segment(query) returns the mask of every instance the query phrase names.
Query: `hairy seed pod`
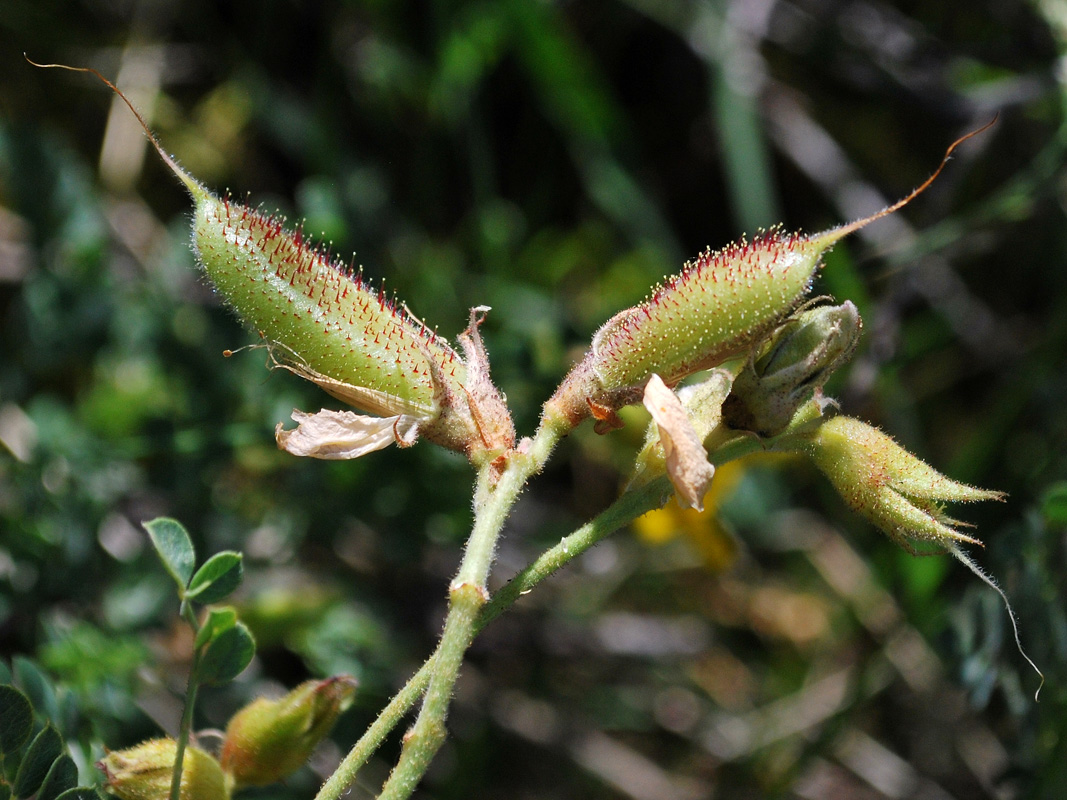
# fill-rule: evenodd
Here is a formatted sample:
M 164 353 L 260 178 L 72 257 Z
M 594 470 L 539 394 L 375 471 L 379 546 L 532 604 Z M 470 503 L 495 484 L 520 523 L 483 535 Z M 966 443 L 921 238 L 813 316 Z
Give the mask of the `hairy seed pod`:
M 218 291 L 250 326 L 265 334 L 279 350 L 279 357 L 292 368 L 331 379 L 341 385 L 327 383 L 324 388 L 362 410 L 383 414 L 403 413 L 422 418 L 434 418 L 440 410 L 435 374 L 440 375 L 457 390 L 465 382 L 465 366 L 454 350 L 405 310 L 399 308 L 379 290 L 367 285 L 359 273 L 350 274 L 314 247 L 308 245 L 299 231 L 286 231 L 280 221 L 226 199 L 219 199 L 191 180 L 186 182 L 195 202 L 193 245 L 199 260 Z
M 477 330 L 484 307 L 472 311 L 470 328 L 460 338 L 467 360 L 405 308 L 305 239 L 301 230 L 286 230 L 283 221 L 211 192 L 169 157 L 128 99 L 96 70 L 55 65 L 40 65 L 92 73 L 112 89 L 132 111 L 158 154 L 189 191 L 195 204 L 191 244 L 203 269 L 226 302 L 243 321 L 263 337 L 276 364 L 314 382 L 345 403 L 381 418 L 371 418 L 330 411 L 324 425 L 306 428 L 297 446 L 279 425 L 279 446 L 298 454 L 326 458 L 350 458 L 394 442 L 407 446 L 420 436 L 473 457 L 501 452 L 514 445 L 514 430 L 505 404 L 489 379 L 488 363 Z M 334 432 L 323 438 L 324 426 Z
M 838 240 L 907 204 L 934 181 L 957 146 L 989 125 L 958 139 L 948 149 L 936 173 L 906 197 L 874 215 L 816 234 L 808 235 L 784 232 L 780 227 L 759 234 L 750 241 L 744 239 L 716 251 L 707 250 L 654 290 L 645 301 L 616 315 L 596 332 L 587 355 L 575 366 L 546 405 L 545 412 L 575 426 L 590 414 L 597 419 L 600 432 L 619 426 L 616 409 L 641 400 L 643 388 L 652 374 L 657 374 L 671 387 L 692 373 L 715 366 L 755 344 L 793 310 L 809 290 L 824 253 Z

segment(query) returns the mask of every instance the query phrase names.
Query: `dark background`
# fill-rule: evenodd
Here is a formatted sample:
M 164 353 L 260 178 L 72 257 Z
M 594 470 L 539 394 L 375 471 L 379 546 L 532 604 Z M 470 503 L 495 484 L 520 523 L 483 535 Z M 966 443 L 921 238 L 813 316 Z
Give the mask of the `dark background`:
M 35 658 L 81 709 L 66 729 L 90 758 L 173 727 L 188 648 L 165 575 L 145 545 L 139 521 L 167 513 L 190 527 L 202 555 L 229 547 L 245 551 L 248 573 L 240 604 L 261 645 L 256 663 L 235 685 L 202 695 L 196 727 L 218 727 L 247 698 L 319 674 L 353 672 L 363 688 L 315 768 L 325 771 L 432 649 L 470 518 L 471 471 L 461 458 L 426 445 L 346 463 L 304 462 L 276 451 L 271 431 L 292 410 L 337 405 L 292 375 L 267 372 L 263 350 L 220 355 L 253 341 L 198 275 L 188 248 L 188 199 L 105 89 L 89 76 L 33 69 L 21 57 L 95 67 L 127 88 L 168 150 L 205 184 L 286 214 L 356 261 L 448 337 L 463 329 L 469 306 L 492 305 L 484 330 L 495 373 L 523 432 L 597 326 L 699 251 L 772 224 L 813 231 L 865 214 L 906 193 L 932 172 L 950 141 L 1000 114 L 997 125 L 963 147 L 933 188 L 903 211 L 835 247 L 814 291 L 856 301 L 867 325 L 861 352 L 830 388 L 847 413 L 873 422 L 953 478 L 1009 492 L 1007 503 L 957 509 L 987 544 L 976 556 L 1015 602 L 1025 646 L 1048 677 L 1039 704 L 1000 599 L 951 558 L 907 556 L 854 515 L 804 463 L 755 461 L 723 472 L 706 519 L 665 514 L 612 538 L 531 595 L 476 642 L 461 681 L 446 744 L 418 796 L 438 798 L 1057 798 L 1067 783 L 1067 629 L 1063 594 L 1067 526 L 1064 181 L 1067 22 L 1053 2 L 683 2 L 679 0 L 366 3 L 6 0 L 0 7 L 0 516 L 0 654 Z M 599 438 L 587 426 L 567 441 L 516 507 L 498 557 L 498 582 L 614 499 L 644 430 L 637 413 L 625 430 Z M 349 797 L 372 797 L 399 746 L 395 735 Z M 260 797 L 311 797 L 320 778 L 307 770 Z

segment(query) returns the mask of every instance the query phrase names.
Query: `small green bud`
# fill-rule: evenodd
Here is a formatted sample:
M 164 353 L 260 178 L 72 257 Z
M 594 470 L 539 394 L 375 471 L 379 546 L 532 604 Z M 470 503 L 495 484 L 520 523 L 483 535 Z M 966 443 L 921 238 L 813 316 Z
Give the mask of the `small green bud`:
M 167 800 L 170 794 L 178 744 L 173 739 L 162 738 L 147 741 L 128 749 L 110 752 L 96 766 L 106 774 L 106 790 L 124 800 Z M 210 754 L 189 745 L 184 752 L 180 792 L 180 800 L 229 800 L 230 794 L 229 783 L 218 762 Z
M 356 680 L 345 675 L 322 680 L 305 682 L 279 700 L 258 699 L 236 713 L 229 722 L 220 757 L 222 768 L 234 781 L 237 787 L 265 785 L 280 780 L 295 771 L 307 761 L 315 747 L 329 733 L 337 718 L 352 702 L 356 688 Z
M 754 348 L 747 362 L 735 379 L 731 393 L 723 405 L 723 420 L 732 427 L 756 432 L 764 436 L 773 436 L 783 431 L 793 419 L 798 409 L 808 401 L 814 392 L 821 401 L 821 390 L 833 372 L 850 358 L 859 340 L 862 323 L 855 305 L 847 301 L 839 306 L 820 306 L 800 311 L 791 316 L 759 345 Z
M 948 478 L 908 452 L 883 432 L 858 420 L 843 416 L 830 418 L 805 438 L 804 449 L 850 507 L 911 552 L 916 552 L 909 540 L 931 542 L 954 552 L 959 542 L 981 544 L 979 540 L 962 533 L 955 528 L 963 524 L 944 514 L 942 503 L 1003 499 L 1004 493 L 972 487 Z

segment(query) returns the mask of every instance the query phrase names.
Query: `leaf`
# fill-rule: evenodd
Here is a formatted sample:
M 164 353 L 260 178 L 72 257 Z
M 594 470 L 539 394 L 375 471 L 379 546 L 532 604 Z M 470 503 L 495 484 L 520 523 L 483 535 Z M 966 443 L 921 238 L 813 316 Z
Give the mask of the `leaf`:
M 101 795 L 94 787 L 83 786 L 70 789 L 60 794 L 55 800 L 101 800 Z
M 12 680 L 12 675 L 10 670 L 6 663 L 0 660 L 0 684 L 9 684 Z
M 1067 525 L 1067 482 L 1058 482 L 1048 487 L 1043 494 L 1041 500 L 1042 513 L 1046 521 L 1052 525 Z
M 14 754 L 27 740 L 32 730 L 33 708 L 28 698 L 21 690 L 9 685 L 0 685 L 0 755 Z
M 26 693 L 36 711 L 47 719 L 55 719 L 58 715 L 58 705 L 54 688 L 46 676 L 34 661 L 22 656 L 16 656 L 13 660 L 13 667 L 14 677 L 16 681 Z
M 195 551 L 189 535 L 183 525 L 174 519 L 161 517 L 142 523 L 165 567 L 178 584 L 183 593 L 193 573 L 195 561 Z
M 76 786 L 78 778 L 78 772 L 77 767 L 71 756 L 64 754 L 55 760 L 44 779 L 37 793 L 36 800 L 55 800 L 60 795 Z
M 199 648 L 216 638 L 225 631 L 233 627 L 237 621 L 237 615 L 236 610 L 228 606 L 210 609 L 206 618 L 196 636 L 194 647 Z
M 185 596 L 190 599 L 202 604 L 214 603 L 226 597 L 237 588 L 243 578 L 243 558 L 241 553 L 230 551 L 224 551 L 216 554 L 206 561 L 196 572 L 192 578 Z
M 202 683 L 212 685 L 220 685 L 233 679 L 247 667 L 255 653 L 254 639 L 246 626 L 240 622 L 236 622 L 233 627 L 222 632 L 210 644 L 199 666 L 198 674 Z
M 63 752 L 64 744 L 58 731 L 49 723 L 31 742 L 19 767 L 12 789 L 13 796 L 19 798 L 31 797 L 41 785 L 53 764 Z

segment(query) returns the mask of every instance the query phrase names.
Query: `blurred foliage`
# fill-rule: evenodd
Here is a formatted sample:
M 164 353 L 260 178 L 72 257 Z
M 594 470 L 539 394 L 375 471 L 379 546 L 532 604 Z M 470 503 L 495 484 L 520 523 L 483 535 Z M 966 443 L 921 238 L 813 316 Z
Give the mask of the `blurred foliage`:
M 1024 642 L 1049 679 L 1038 705 L 998 598 L 946 558 L 911 559 L 854 519 L 813 471 L 799 464 L 750 465 L 717 503 L 735 551 L 724 571 L 710 571 L 699 534 L 661 535 L 656 546 L 623 532 L 542 588 L 478 639 L 465 670 L 447 744 L 426 780 L 424 798 L 906 797 L 1055 798 L 1067 783 L 1067 625 L 1065 617 L 1067 328 L 1063 159 L 1067 138 L 1067 19 L 1053 0 L 899 3 L 864 0 L 600 0 L 419 3 L 161 0 L 5 0 L 0 13 L 0 654 L 33 656 L 83 711 L 76 735 L 87 750 L 123 746 L 174 728 L 191 647 L 137 523 L 164 513 L 182 518 L 204 552 L 239 548 L 247 558 L 241 611 L 262 646 L 251 668 L 232 686 L 204 691 L 197 728 L 218 727 L 252 695 L 314 675 L 353 673 L 362 689 L 321 758 L 272 796 L 304 797 L 431 649 L 470 516 L 467 464 L 427 446 L 344 463 L 305 462 L 276 452 L 271 431 L 295 407 L 313 410 L 330 400 L 288 374 L 267 372 L 263 350 L 220 355 L 253 342 L 197 275 L 188 246 L 186 197 L 109 94 L 85 76 L 34 70 L 20 56 L 95 67 L 129 89 L 168 149 L 200 180 L 305 221 L 449 337 L 463 328 L 470 305 L 492 305 L 484 330 L 497 379 L 528 433 L 544 400 L 599 324 L 702 248 L 776 222 L 813 231 L 868 212 L 920 183 L 952 139 L 1000 114 L 996 127 L 968 145 L 924 198 L 833 251 L 815 289 L 856 301 L 868 327 L 859 357 L 828 392 L 956 479 L 1010 492 L 1008 503 L 964 511 L 988 545 L 978 557 L 1016 603 Z M 499 555 L 503 577 L 612 500 L 643 431 L 640 416 L 608 438 L 580 430 L 518 505 Z M 398 746 L 394 738 L 352 796 L 370 796 Z

